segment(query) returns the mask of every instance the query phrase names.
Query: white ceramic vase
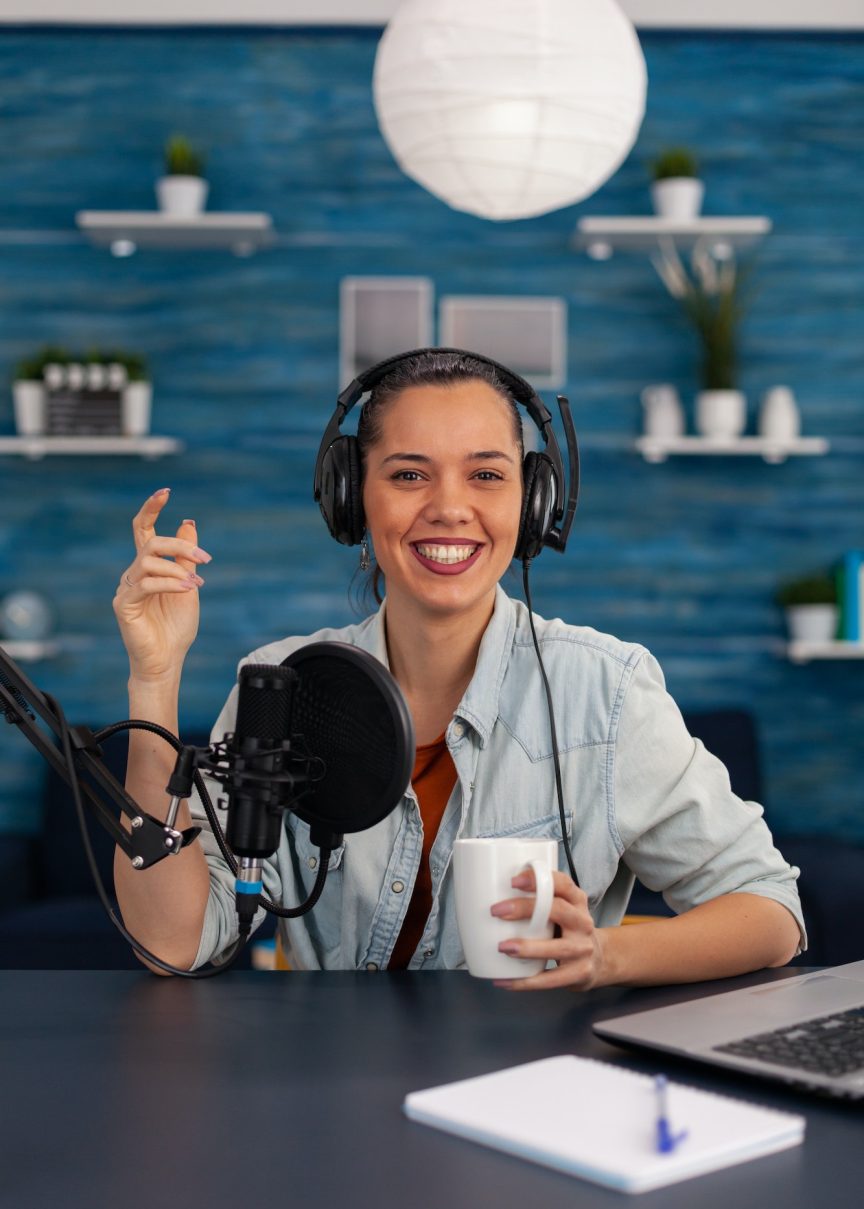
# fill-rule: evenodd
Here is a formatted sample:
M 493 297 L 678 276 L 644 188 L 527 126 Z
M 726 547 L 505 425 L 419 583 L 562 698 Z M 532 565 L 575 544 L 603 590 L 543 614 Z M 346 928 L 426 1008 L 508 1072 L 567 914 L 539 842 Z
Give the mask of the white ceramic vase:
M 683 435 L 685 430 L 684 414 L 677 388 L 670 384 L 656 384 L 645 387 L 641 392 L 640 397 L 643 409 L 643 432 L 645 436 L 660 438 L 675 438 Z
M 746 427 L 746 399 L 742 391 L 732 389 L 717 389 L 698 391 L 696 398 L 696 428 L 701 435 L 707 438 L 717 440 L 731 440 L 741 435 Z
M 800 417 L 793 393 L 788 386 L 774 386 L 764 393 L 759 413 L 758 424 L 759 434 L 765 438 L 783 442 L 796 440 L 800 434 Z
M 123 433 L 127 436 L 142 436 L 149 433 L 152 401 L 152 383 L 148 381 L 135 381 L 127 383 L 122 395 L 121 418 Z
M 692 177 L 670 177 L 652 182 L 651 188 L 652 203 L 656 216 L 676 220 L 691 220 L 699 216 L 704 195 L 704 182 Z
M 13 382 L 13 402 L 16 431 L 21 436 L 41 435 L 45 432 L 46 418 L 46 405 L 44 383 L 40 380 L 31 380 L 21 379 Z
M 792 641 L 824 643 L 833 641 L 836 637 L 838 625 L 839 611 L 836 605 L 827 604 L 788 606 L 785 611 L 789 636 Z
M 193 217 L 202 212 L 205 206 L 209 187 L 207 181 L 197 176 L 175 174 L 162 177 L 156 182 L 156 192 L 160 210 L 176 217 Z

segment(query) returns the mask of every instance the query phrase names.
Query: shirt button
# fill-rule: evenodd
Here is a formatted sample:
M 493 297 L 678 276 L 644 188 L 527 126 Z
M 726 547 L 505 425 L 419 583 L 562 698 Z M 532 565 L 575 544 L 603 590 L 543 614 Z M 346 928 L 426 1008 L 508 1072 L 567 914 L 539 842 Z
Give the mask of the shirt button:
M 465 730 L 465 726 L 460 722 L 456 722 L 453 726 L 452 732 L 455 739 L 460 739 L 464 736 Z
M 368 962 L 366 965 L 366 970 L 370 972 L 374 972 L 378 971 L 378 964 L 374 962 Z
M 404 883 L 400 880 L 396 880 L 391 884 L 391 888 L 393 892 L 398 894 L 402 893 L 405 887 Z
M 318 860 L 315 856 L 311 856 L 307 858 L 307 863 L 308 867 L 312 870 L 316 869 L 318 865 Z
M 432 865 L 430 868 L 431 873 L 433 876 L 437 876 L 440 868 L 436 865 Z
M 427 948 L 423 953 L 423 957 L 429 958 L 433 957 L 435 952 L 433 948 Z

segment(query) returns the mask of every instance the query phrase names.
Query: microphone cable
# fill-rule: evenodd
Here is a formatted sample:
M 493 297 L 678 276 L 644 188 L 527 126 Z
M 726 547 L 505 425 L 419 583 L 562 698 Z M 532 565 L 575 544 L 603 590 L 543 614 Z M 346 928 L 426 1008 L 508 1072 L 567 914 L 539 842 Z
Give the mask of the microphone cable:
M 289 908 L 277 905 L 262 893 L 259 904 L 269 913 L 281 918 L 296 918 L 306 913 L 314 907 L 323 892 L 332 849 L 321 848 L 317 876 L 307 899 L 297 907 Z M 238 862 L 228 846 L 225 836 L 200 770 L 196 769 L 193 775 L 194 784 L 198 790 L 212 832 L 222 855 L 232 874 L 236 877 L 238 872 Z M 184 745 L 171 732 L 157 724 L 140 720 L 126 720 L 105 727 L 93 736 L 97 745 L 117 733 L 134 729 L 145 730 L 160 736 L 179 753 L 184 750 Z M 55 708 L 59 707 L 52 701 Z
M 579 883 L 567 835 L 566 817 L 556 728 L 551 691 L 535 629 L 529 582 L 530 559 L 526 558 L 522 561 L 524 592 L 528 609 L 529 621 L 533 643 L 541 674 L 546 698 L 550 727 L 557 796 L 563 844 L 571 878 L 578 888 Z

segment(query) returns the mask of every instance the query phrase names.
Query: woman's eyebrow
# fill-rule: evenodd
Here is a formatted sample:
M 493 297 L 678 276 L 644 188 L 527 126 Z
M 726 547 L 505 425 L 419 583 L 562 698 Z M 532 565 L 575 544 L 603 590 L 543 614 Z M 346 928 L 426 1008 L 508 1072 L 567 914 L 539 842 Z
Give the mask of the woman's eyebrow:
M 468 454 L 465 458 L 466 461 L 479 461 L 504 460 L 513 464 L 514 459 L 504 451 L 494 450 L 484 450 Z M 405 452 L 396 452 L 385 457 L 380 464 L 385 465 L 391 462 L 398 461 L 429 464 L 432 460 L 429 456 L 417 453 Z

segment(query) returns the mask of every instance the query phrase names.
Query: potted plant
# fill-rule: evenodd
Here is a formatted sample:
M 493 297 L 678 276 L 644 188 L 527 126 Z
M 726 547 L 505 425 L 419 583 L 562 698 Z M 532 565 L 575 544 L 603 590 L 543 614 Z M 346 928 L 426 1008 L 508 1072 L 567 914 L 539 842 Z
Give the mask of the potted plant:
M 124 380 L 121 409 L 121 415 L 123 434 L 129 436 L 137 436 L 146 435 L 150 430 L 150 422 L 152 406 L 152 383 L 149 378 L 145 361 L 139 354 L 115 353 L 110 356 L 109 368 L 111 364 L 119 367 L 122 372 Z
M 651 164 L 652 180 L 651 193 L 654 210 L 658 216 L 675 220 L 688 220 L 696 218 L 700 214 L 705 186 L 698 176 L 698 163 L 694 154 L 684 147 L 674 147 L 662 151 Z
M 720 248 L 709 249 L 699 242 L 694 248 L 689 272 L 685 267 L 672 240 L 666 238 L 660 242 L 660 251 L 652 259 L 670 294 L 680 302 L 685 316 L 695 328 L 700 346 L 700 370 L 701 388 L 696 395 L 696 428 L 703 436 L 719 441 L 728 441 L 740 435 L 746 426 L 746 398 L 737 385 L 738 359 L 738 334 L 743 312 L 741 293 L 742 274 L 731 255 L 718 255 L 727 250 Z
M 203 178 L 204 158 L 183 134 L 174 134 L 168 140 L 165 147 L 165 175 L 156 182 L 156 191 L 160 209 L 165 213 L 178 217 L 193 217 L 203 210 L 207 200 L 208 182 Z
M 788 581 L 779 588 L 776 595 L 777 602 L 785 611 L 790 640 L 822 643 L 833 641 L 837 634 L 839 614 L 835 579 L 827 574 L 815 574 Z
M 21 435 L 42 435 L 59 422 L 62 430 L 79 422 L 67 412 L 64 422 L 49 414 L 49 392 L 58 390 L 81 398 L 87 411 L 87 392 L 113 391 L 118 398 L 115 423 L 125 435 L 144 435 L 149 431 L 152 396 L 152 387 L 143 358 L 136 354 L 113 351 L 92 350 L 83 355 L 71 353 L 62 348 L 49 346 L 18 364 L 13 385 L 13 397 L 17 432 Z M 99 420 L 102 427 L 112 422 L 110 414 Z
M 23 360 L 17 365 L 13 382 L 13 405 L 16 430 L 20 436 L 43 435 L 46 425 L 46 397 L 44 375 L 46 367 L 53 364 L 64 364 L 69 358 L 65 350 L 57 347 L 48 346 L 36 354 Z

